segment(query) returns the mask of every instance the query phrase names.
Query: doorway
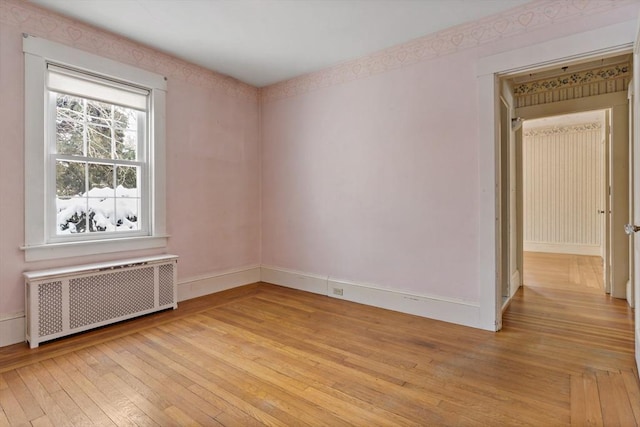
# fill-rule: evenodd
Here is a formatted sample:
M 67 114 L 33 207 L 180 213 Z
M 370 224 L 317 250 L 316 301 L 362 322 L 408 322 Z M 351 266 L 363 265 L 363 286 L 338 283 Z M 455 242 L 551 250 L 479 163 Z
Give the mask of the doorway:
M 501 154 L 501 211 L 502 233 L 510 232 L 510 238 L 501 237 L 501 265 L 511 265 L 512 270 L 502 277 L 502 288 L 509 287 L 513 296 L 518 284 L 503 284 L 513 277 L 524 277 L 524 253 L 537 252 L 598 256 L 603 258 L 603 285 L 606 292 L 617 298 L 626 298 L 630 275 L 629 239 L 623 230 L 630 217 L 629 190 L 629 104 L 627 91 L 632 73 L 632 57 L 628 54 L 610 56 L 591 58 L 587 61 L 561 63 L 549 68 L 501 76 L 501 100 L 509 105 L 511 122 L 519 124 L 507 139 L 501 138 L 501 153 L 515 151 L 516 155 L 507 160 Z M 590 138 L 589 148 L 576 138 L 580 135 Z M 526 182 L 533 188 L 524 200 Z M 513 204 L 514 197 L 516 209 L 504 210 L 505 204 Z M 560 182 L 568 182 L 569 188 L 560 188 Z M 592 186 L 589 197 L 585 192 L 585 186 Z M 533 165 L 522 162 L 537 158 Z M 600 76 L 600 80 L 593 84 L 593 76 Z M 527 144 L 535 148 L 525 152 Z M 504 227 L 505 222 L 511 224 L 508 230 Z M 522 261 L 515 266 L 513 259 Z M 541 194 L 540 188 L 549 194 Z
M 523 285 L 530 287 L 547 287 L 580 293 L 586 292 L 605 295 L 608 270 L 603 261 L 609 258 L 607 240 L 608 235 L 606 216 L 608 211 L 606 190 L 609 180 L 607 175 L 608 125 L 610 113 L 607 109 L 539 118 L 525 121 L 522 126 L 522 145 L 523 275 Z
M 548 41 L 480 58 L 476 66 L 478 88 L 477 97 L 480 108 L 478 112 L 479 137 L 478 190 L 480 195 L 477 245 L 479 300 L 478 327 L 492 331 L 500 330 L 502 326 L 502 279 L 500 275 L 502 260 L 501 231 L 502 219 L 500 213 L 502 189 L 501 184 L 503 169 L 500 164 L 499 101 L 502 77 L 535 68 L 552 67 L 566 61 L 584 61 L 634 52 L 635 75 L 640 67 L 640 47 L 634 48 L 634 42 L 639 38 L 636 18 L 627 21 Z M 640 224 L 640 186 L 638 182 L 640 174 L 634 174 L 633 196 L 635 224 Z M 637 95 L 640 91 L 639 76 L 634 76 L 633 82 L 635 106 L 633 123 L 640 123 Z M 635 338 L 637 362 L 640 367 L 640 311 L 636 310 L 636 327 Z M 635 239 L 634 257 L 637 265 L 640 265 L 640 239 Z M 634 279 L 629 288 L 637 290 L 640 279 L 640 273 L 635 268 Z M 634 170 L 640 170 L 639 150 L 633 150 Z M 635 292 L 635 306 L 640 307 L 640 292 Z M 640 140 L 636 131 L 634 137 L 634 145 L 640 145 Z M 589 109 L 607 108 L 600 105 Z M 514 114 L 513 119 L 519 117 Z

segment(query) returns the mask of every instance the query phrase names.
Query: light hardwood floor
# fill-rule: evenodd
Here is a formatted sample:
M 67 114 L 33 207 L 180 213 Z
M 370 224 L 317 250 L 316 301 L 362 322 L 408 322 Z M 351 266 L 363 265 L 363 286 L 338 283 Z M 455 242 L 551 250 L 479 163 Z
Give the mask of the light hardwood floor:
M 590 292 L 598 294 L 604 294 L 603 259 L 598 256 L 583 256 L 567 254 L 539 253 L 535 252 L 524 252 L 524 283 L 528 286 L 542 287 L 558 289 L 572 290 L 580 292 Z
M 634 369 L 632 313 L 625 302 L 589 292 L 582 293 L 542 286 L 521 289 L 504 315 L 504 330 L 496 334 L 375 308 L 267 284 L 256 284 L 181 303 L 178 310 L 161 313 L 46 344 L 32 351 L 23 344 L 0 349 L 0 425 L 163 425 L 246 426 L 257 425 L 296 426 L 513 425 L 549 426 L 564 425 L 636 425 L 640 419 L 640 390 Z

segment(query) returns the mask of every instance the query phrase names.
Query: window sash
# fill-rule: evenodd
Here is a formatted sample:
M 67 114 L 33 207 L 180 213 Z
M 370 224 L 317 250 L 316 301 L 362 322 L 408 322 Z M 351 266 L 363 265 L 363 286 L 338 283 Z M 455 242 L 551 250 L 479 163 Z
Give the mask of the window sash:
M 145 109 L 136 108 L 132 105 L 123 105 L 122 97 L 109 99 L 101 95 L 112 93 L 118 94 L 118 90 L 112 87 L 113 81 L 105 80 L 105 90 L 97 96 L 87 96 L 77 93 L 68 93 L 74 90 L 73 85 L 64 86 L 47 86 L 49 99 L 47 114 L 49 123 L 48 130 L 48 153 L 47 171 L 48 181 L 46 197 L 45 229 L 48 243 L 59 243 L 79 241 L 111 239 L 125 237 L 146 236 L 150 235 L 151 229 L 150 198 L 150 180 L 147 156 L 149 140 L 149 132 L 147 128 L 150 122 L 146 108 L 149 96 L 149 91 L 144 96 Z M 135 230 L 97 231 L 89 231 L 88 226 L 84 232 L 76 233 L 59 233 L 57 202 L 57 164 L 59 160 L 84 163 L 88 165 L 93 164 L 109 165 L 114 167 L 121 166 L 135 166 L 139 168 L 139 210 L 137 215 L 139 227 Z M 137 160 L 58 154 L 56 145 L 57 131 L 56 127 L 57 111 L 56 97 L 59 93 L 71 95 L 136 109 L 140 111 L 138 121 Z M 84 76 L 80 72 L 75 72 L 66 76 L 70 80 L 76 78 L 81 82 Z M 100 88 L 101 83 L 98 77 L 91 75 L 87 75 L 89 79 L 95 81 L 95 87 Z M 88 193 L 91 189 L 86 181 L 85 186 L 86 195 L 84 199 L 89 200 Z M 51 64 L 48 64 L 48 81 L 52 74 L 50 70 Z M 117 183 L 113 182 L 114 198 Z M 89 212 L 87 207 L 85 215 L 87 222 Z M 83 88 L 88 89 L 90 85 L 84 85 Z M 141 91 L 138 95 L 142 95 L 146 91 Z M 123 89 L 120 93 L 126 93 Z

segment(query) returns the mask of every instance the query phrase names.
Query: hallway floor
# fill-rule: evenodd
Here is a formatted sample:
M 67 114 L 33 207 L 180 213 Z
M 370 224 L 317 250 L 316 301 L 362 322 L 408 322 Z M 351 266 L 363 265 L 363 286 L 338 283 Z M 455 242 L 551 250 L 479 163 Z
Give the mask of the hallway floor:
M 604 294 L 603 271 L 603 259 L 598 256 L 586 256 L 567 254 L 561 254 L 534 252 L 524 252 L 524 278 L 523 283 L 528 286 L 569 290 L 600 294 Z

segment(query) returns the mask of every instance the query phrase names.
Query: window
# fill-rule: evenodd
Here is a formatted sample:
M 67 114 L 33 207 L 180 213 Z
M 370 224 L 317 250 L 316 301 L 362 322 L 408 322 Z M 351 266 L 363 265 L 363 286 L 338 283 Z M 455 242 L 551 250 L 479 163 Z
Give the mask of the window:
M 164 117 L 165 79 L 161 76 L 55 43 L 29 36 L 22 43 L 25 54 L 25 240 L 24 250 L 27 261 L 166 246 L 164 210 Z

